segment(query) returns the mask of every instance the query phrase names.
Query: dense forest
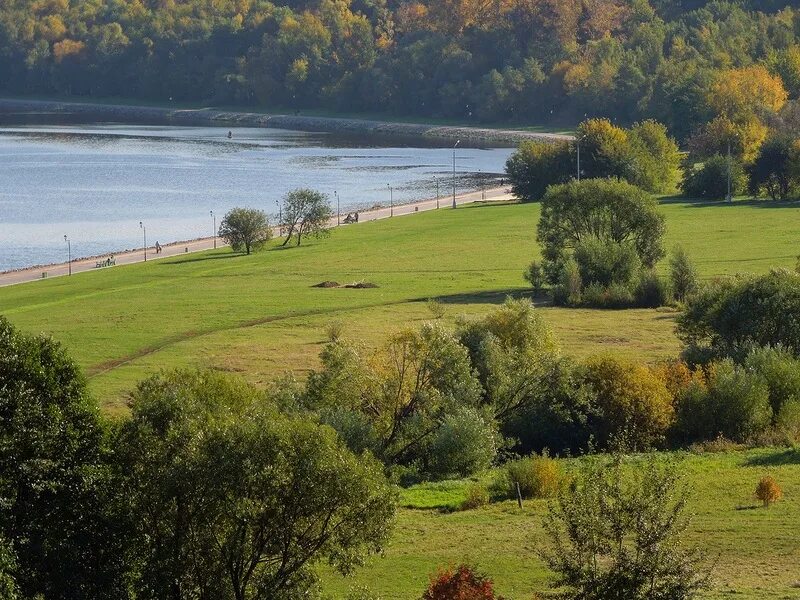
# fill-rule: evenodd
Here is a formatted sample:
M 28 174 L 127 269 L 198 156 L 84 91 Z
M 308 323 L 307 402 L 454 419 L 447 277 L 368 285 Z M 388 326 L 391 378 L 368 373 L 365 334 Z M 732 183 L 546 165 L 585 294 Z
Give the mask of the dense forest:
M 800 94 L 800 2 L 772 0 L 336 0 L 4 0 L 0 6 L 0 90 L 4 93 L 208 102 L 224 105 L 341 109 L 492 122 L 575 122 L 589 116 L 604 116 L 628 123 L 647 118 L 659 119 L 680 139 L 721 112 L 709 98 L 714 87 L 740 76 L 749 86 L 772 85 L 778 77 L 791 98 Z

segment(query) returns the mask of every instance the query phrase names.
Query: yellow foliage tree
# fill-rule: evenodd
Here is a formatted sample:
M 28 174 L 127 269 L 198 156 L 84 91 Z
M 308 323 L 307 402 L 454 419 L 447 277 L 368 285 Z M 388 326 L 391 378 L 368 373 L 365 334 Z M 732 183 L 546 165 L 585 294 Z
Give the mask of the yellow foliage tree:
M 65 39 L 54 44 L 53 49 L 53 55 L 56 63 L 61 63 L 66 57 L 75 57 L 81 55 L 85 49 L 85 45 L 82 41 L 78 41 L 69 39 Z
M 617 436 L 623 436 L 624 441 L 635 449 L 645 449 L 662 440 L 674 417 L 672 397 L 664 381 L 648 366 L 614 356 L 608 355 L 590 359 L 586 365 L 585 380 L 592 390 L 600 413 L 599 433 L 603 442 L 609 443 Z
M 754 65 L 747 67 L 721 71 L 715 79 L 708 93 L 708 104 L 720 115 L 737 122 L 761 115 L 766 111 L 775 113 L 783 107 L 788 98 L 788 94 L 780 77 L 771 73 L 763 65 Z

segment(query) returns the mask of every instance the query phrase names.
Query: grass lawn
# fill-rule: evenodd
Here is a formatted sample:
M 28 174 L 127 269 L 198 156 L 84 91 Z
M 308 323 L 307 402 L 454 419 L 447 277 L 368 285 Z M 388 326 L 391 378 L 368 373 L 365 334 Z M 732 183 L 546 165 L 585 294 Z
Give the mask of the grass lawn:
M 691 489 L 691 500 L 687 509 L 694 515 L 686 541 L 707 553 L 708 564 L 714 563 L 714 589 L 703 597 L 715 599 L 738 598 L 743 600 L 780 599 L 798 599 L 800 593 L 800 450 L 763 449 L 721 454 L 681 454 L 681 468 Z M 509 600 L 529 600 L 533 593 L 547 591 L 549 575 L 537 553 L 548 544 L 542 528 L 542 519 L 547 509 L 547 500 L 528 501 L 520 511 L 515 502 L 503 502 L 472 511 L 448 513 L 441 511 L 461 502 L 468 482 L 447 482 L 438 484 L 427 484 L 403 491 L 395 535 L 384 557 L 374 558 L 351 578 L 345 579 L 327 570 L 323 571 L 324 589 L 339 599 L 354 585 L 367 585 L 386 600 L 415 600 L 421 596 L 430 575 L 439 567 L 466 561 L 472 563 L 495 580 L 497 592 Z M 773 475 L 784 490 L 784 499 L 768 509 L 761 508 L 753 495 L 758 480 L 765 474 Z
M 461 207 L 343 228 L 299 248 L 273 249 L 251 256 L 236 255 L 226 249 L 31 283 L 0 289 L 0 312 L 24 330 L 49 332 L 64 343 L 89 375 L 91 388 L 107 410 L 122 410 L 126 393 L 138 381 L 164 367 L 209 366 L 242 374 L 260 384 L 289 369 L 301 375 L 316 365 L 328 322 L 336 319 L 345 322 L 348 336 L 376 345 L 401 328 L 416 325 L 431 317 L 424 300 L 437 296 L 447 307 L 445 319 L 452 322 L 460 315 L 481 315 L 509 295 L 527 294 L 521 271 L 539 253 L 534 237 L 540 206 L 508 204 Z M 800 228 L 800 205 L 740 202 L 732 206 L 669 200 L 662 205 L 668 224 L 667 248 L 679 242 L 687 249 L 704 277 L 794 265 Z M 650 361 L 676 355 L 680 346 L 674 335 L 674 313 L 647 310 L 612 311 L 561 309 L 542 307 L 567 353 L 582 356 L 611 349 Z M 318 289 L 311 286 L 324 280 L 374 282 L 378 289 Z

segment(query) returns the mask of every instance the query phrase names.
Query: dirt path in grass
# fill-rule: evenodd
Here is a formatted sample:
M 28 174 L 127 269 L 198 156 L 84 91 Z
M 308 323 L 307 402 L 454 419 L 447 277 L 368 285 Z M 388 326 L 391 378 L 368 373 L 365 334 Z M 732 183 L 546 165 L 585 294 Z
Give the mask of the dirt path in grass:
M 218 238 L 202 238 L 200 239 L 161 245 L 162 252 L 157 255 L 154 247 L 141 248 L 114 254 L 108 254 L 96 257 L 74 259 L 71 264 L 71 273 L 75 275 L 85 272 L 111 268 L 142 262 L 146 259 L 152 261 L 211 249 L 226 245 Z M 453 199 L 449 196 L 438 199 L 430 199 L 388 207 L 382 207 L 359 212 L 359 223 L 412 214 L 442 208 L 452 207 Z M 63 276 L 70 274 L 70 263 L 64 263 L 29 267 L 0 274 L 0 287 Z M 484 201 L 495 201 L 514 200 L 508 188 L 494 188 L 489 190 L 469 192 L 456 197 L 456 204 L 461 205 Z M 113 256 L 116 266 L 98 267 L 97 264 Z M 337 226 L 336 218 L 330 225 Z M 274 234 L 279 236 L 279 231 L 275 228 Z M 340 221 L 347 215 L 343 213 Z

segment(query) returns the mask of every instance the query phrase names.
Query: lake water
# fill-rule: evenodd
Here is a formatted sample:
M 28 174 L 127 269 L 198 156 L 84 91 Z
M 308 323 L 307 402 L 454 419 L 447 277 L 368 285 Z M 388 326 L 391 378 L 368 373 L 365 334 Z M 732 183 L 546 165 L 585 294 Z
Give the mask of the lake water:
M 334 190 L 339 194 L 342 212 L 389 203 L 389 183 L 396 203 L 435 197 L 437 177 L 442 197 L 452 193 L 452 147 L 420 141 L 404 144 L 271 129 L 235 128 L 228 140 L 228 128 L 94 125 L 46 126 L 0 127 L 0 271 L 67 260 L 65 233 L 71 240 L 73 258 L 119 251 L 142 246 L 141 220 L 146 226 L 148 245 L 211 236 L 213 227 L 212 210 L 217 216 L 217 225 L 227 210 L 236 206 L 256 207 L 276 216 L 280 198 L 291 189 L 306 186 L 329 194 L 335 204 Z M 502 173 L 511 148 L 458 148 L 456 164 L 458 192 L 474 189 L 491 176 Z

